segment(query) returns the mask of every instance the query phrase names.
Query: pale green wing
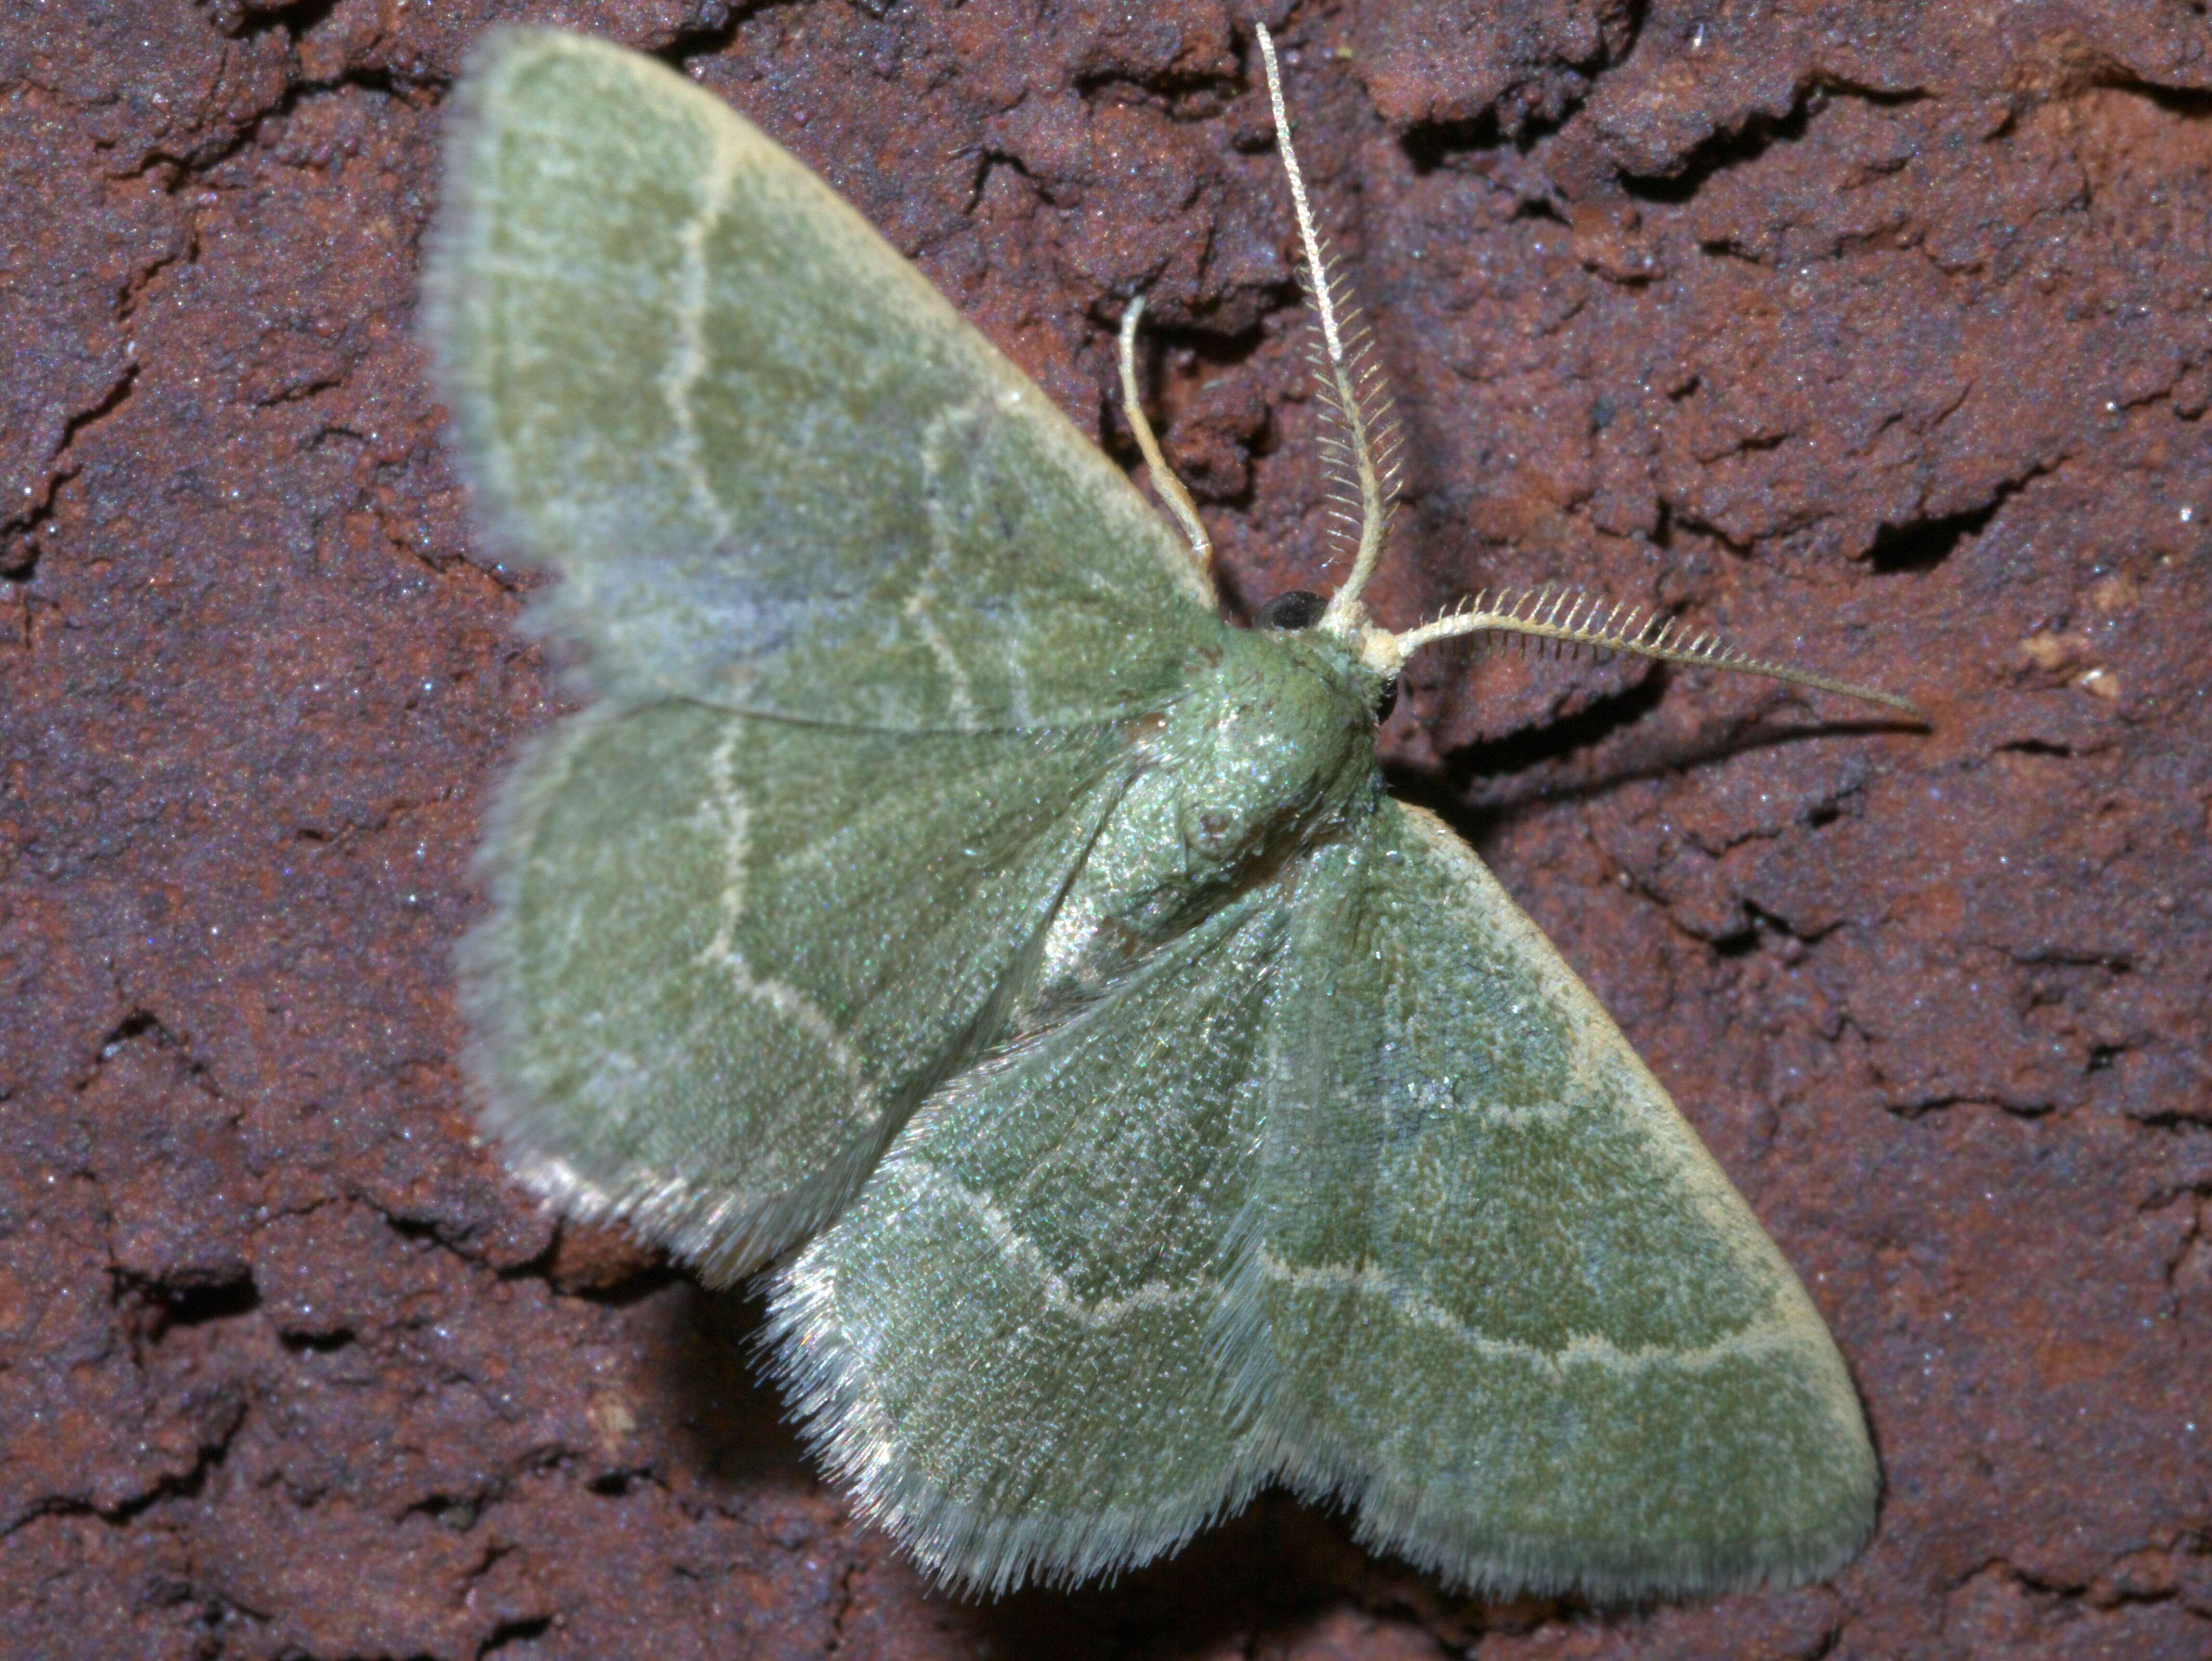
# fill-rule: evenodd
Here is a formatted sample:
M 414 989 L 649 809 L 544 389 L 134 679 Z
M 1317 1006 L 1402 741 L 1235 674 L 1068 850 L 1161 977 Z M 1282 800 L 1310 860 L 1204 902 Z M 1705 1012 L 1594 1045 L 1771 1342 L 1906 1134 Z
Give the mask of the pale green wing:
M 1158 706 L 1187 659 L 1222 636 L 1198 569 L 1118 472 L 830 191 L 742 119 L 661 64 L 568 34 L 504 30 L 489 35 L 458 93 L 441 214 L 428 278 L 429 329 L 479 503 L 514 552 L 561 575 L 532 610 L 537 625 L 586 650 L 596 703 L 536 744 L 505 788 L 484 844 L 495 910 L 464 947 L 464 985 L 489 1124 L 526 1178 L 574 1214 L 625 1215 L 726 1279 L 834 1214 L 916 1101 L 986 1044 L 1029 973 L 1046 921 L 1121 782 L 1127 718 Z
M 835 1214 L 919 1101 L 991 1038 L 1032 975 L 1047 924 L 1129 773 L 1124 736 L 1111 727 L 1059 733 L 894 734 L 821 727 L 673 701 L 629 712 L 571 717 L 537 743 L 507 784 L 485 843 L 495 910 L 463 946 L 461 991 L 477 1044 L 471 1071 L 488 1096 L 485 1120 L 520 1176 L 573 1214 L 628 1217 L 725 1282 Z
M 1238 1233 L 1243 1257 L 1220 1336 L 1243 1404 L 1256 1407 L 1284 1475 L 1303 1491 L 1354 1502 L 1361 1538 L 1487 1592 L 1578 1591 L 1608 1599 L 1808 1580 L 1840 1567 L 1871 1530 L 1878 1475 L 1855 1395 L 1828 1333 L 1780 1253 L 1607 1017 L 1466 845 L 1431 816 L 1389 801 L 1354 843 L 1323 851 L 1302 884 L 1275 1027 L 1264 1178 Z
M 1194 646 L 1218 637 L 1208 581 L 1128 481 L 856 214 L 801 165 L 724 105 L 653 59 L 567 34 L 509 29 L 489 35 L 457 97 L 441 213 L 427 277 L 430 331 L 467 468 L 492 527 L 525 562 L 556 567 L 563 578 L 538 605 L 538 626 L 589 646 L 591 681 L 604 697 L 629 703 L 670 694 L 801 719 L 902 729 L 1055 725 L 1143 713 Z
M 1146 958 L 1103 998 L 949 1086 L 911 1121 L 851 1208 L 780 1275 L 774 1306 L 781 1370 L 827 1466 L 855 1489 L 862 1515 L 884 1527 L 943 1579 L 996 1591 L 1032 1577 L 1066 1584 L 1143 1561 L 1175 1548 L 1214 1515 L 1240 1505 L 1265 1471 L 1224 1413 L 1205 1337 L 1216 1310 L 1226 1233 L 1245 1201 L 1257 1155 L 1269 976 L 1289 919 L 1273 888 L 1243 897 Z

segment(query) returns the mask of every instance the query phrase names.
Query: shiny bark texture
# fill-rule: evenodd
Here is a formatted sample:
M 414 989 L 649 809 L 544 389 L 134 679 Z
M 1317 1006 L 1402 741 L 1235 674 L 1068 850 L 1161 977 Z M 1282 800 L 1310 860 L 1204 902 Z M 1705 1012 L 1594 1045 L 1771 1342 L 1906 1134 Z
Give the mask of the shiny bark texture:
M 1382 739 L 1395 786 L 1466 834 L 1649 1062 L 1803 1279 L 1863 1398 L 1887 1482 L 1874 1542 L 1832 1585 L 1625 1613 L 1458 1597 L 1283 1494 L 1113 1587 L 967 1603 L 939 1597 L 821 1481 L 757 1366 L 761 1304 L 702 1288 L 617 1235 L 553 1226 L 473 1137 L 452 952 L 484 904 L 468 865 L 494 782 L 564 705 L 557 669 L 513 624 L 538 576 L 471 539 L 416 327 L 418 259 L 437 191 L 441 107 L 471 40 L 494 21 L 580 26 L 676 62 L 828 178 L 1109 453 L 1135 456 L 1114 408 L 1113 323 L 1141 286 L 1155 422 L 1215 535 L 1231 612 L 1334 580 L 1287 210 L 1249 32 L 1225 5 L 447 5 L 129 3 L 23 8 L 0 36 L 0 1579 L 10 1649 L 37 1656 L 1659 1657 L 2201 1656 L 2212 1644 L 2212 32 L 2179 3 L 1613 3 L 1272 5 L 1315 199 L 1376 326 L 1409 435 L 1407 502 L 1370 602 L 1400 628 L 1480 587 L 1570 581 L 1912 697 L 1935 717 L 1926 735 L 1706 672 L 1428 653 L 1413 661 Z

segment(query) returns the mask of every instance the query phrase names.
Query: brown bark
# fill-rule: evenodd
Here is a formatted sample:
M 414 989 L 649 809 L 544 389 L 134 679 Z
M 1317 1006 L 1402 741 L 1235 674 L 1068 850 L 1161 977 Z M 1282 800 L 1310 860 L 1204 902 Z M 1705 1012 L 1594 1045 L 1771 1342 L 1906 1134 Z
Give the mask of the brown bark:
M 2212 649 L 2211 30 L 2174 1 L 1365 0 L 1333 10 L 1275 1 L 1316 197 L 1376 321 L 1413 441 L 1397 557 L 1370 594 L 1393 623 L 1497 582 L 1577 581 L 1915 697 L 1936 716 L 1925 735 L 1722 677 L 1437 655 L 1418 663 L 1389 733 L 1405 788 L 1450 810 L 1624 1025 L 1807 1277 L 1861 1384 L 1889 1484 L 1875 1544 L 1831 1586 L 1622 1615 L 1455 1599 L 1280 1496 L 1113 1589 L 949 1603 L 820 1486 L 746 1358 L 756 1306 L 709 1295 L 618 1241 L 556 1232 L 471 1139 L 447 958 L 478 901 L 466 863 L 489 781 L 556 704 L 545 664 L 509 628 L 526 577 L 474 551 L 413 328 L 418 241 L 437 189 L 438 110 L 470 39 L 496 14 L 582 24 L 680 59 L 833 180 L 1083 423 L 1112 441 L 1110 323 L 1133 286 L 1149 289 L 1166 440 L 1214 526 L 1240 605 L 1325 575 L 1283 193 L 1248 34 L 1216 1 L 606 5 L 117 0 L 12 8 L 0 45 L 0 1644 L 34 1656 L 1232 1656 L 2201 1657 L 2212 1650 Z

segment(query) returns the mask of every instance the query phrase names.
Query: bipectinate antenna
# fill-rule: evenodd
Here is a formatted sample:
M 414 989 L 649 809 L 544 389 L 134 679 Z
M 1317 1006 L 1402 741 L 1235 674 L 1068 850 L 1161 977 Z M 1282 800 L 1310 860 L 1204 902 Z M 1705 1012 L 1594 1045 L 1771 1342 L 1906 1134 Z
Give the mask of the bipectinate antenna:
M 1255 27 L 1265 65 L 1280 155 L 1291 191 L 1299 235 L 1299 266 L 1314 308 L 1316 338 L 1310 349 L 1328 430 L 1321 441 L 1332 487 L 1330 513 L 1336 532 L 1354 551 L 1352 569 L 1329 605 L 1320 626 L 1347 636 L 1365 621 L 1358 598 L 1380 557 L 1400 479 L 1401 439 L 1380 368 L 1373 357 L 1374 339 L 1316 226 L 1292 139 L 1274 44 L 1264 23 Z
M 1486 633 L 1508 635 L 1563 650 L 1624 654 L 1752 674 L 1878 704 L 1924 721 L 1918 709 L 1900 697 L 1746 653 L 1711 631 L 1695 631 L 1650 609 L 1613 605 L 1570 588 L 1553 587 L 1484 595 L 1416 628 L 1396 633 L 1373 624 L 1360 597 L 1381 556 L 1400 483 L 1401 438 L 1371 337 L 1317 228 L 1292 139 L 1274 42 L 1265 25 L 1255 24 L 1298 232 L 1298 266 L 1313 307 L 1315 339 L 1309 351 L 1318 379 L 1327 430 L 1321 441 L 1329 480 L 1331 529 L 1352 555 L 1352 570 L 1312 625 L 1344 637 L 1363 660 L 1385 674 L 1395 674 L 1416 648 L 1444 638 Z M 1211 588 L 1212 545 L 1188 491 L 1168 467 L 1139 399 L 1133 342 L 1145 301 L 1140 295 L 1127 307 L 1121 323 L 1119 359 L 1125 411 L 1157 489 L 1182 527 L 1200 576 Z

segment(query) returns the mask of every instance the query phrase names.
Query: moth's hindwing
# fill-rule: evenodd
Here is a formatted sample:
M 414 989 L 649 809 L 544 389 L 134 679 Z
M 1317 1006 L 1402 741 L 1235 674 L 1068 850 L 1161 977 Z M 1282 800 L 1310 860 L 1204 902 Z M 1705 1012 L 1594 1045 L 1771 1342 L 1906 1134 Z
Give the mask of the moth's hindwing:
M 1363 1538 L 1477 1588 L 1644 1596 L 1814 1579 L 1841 1566 L 1870 1532 L 1878 1475 L 1856 1396 L 1826 1329 L 1777 1248 L 1610 1019 L 1466 845 L 1430 814 L 1387 802 L 1360 838 L 1323 852 L 1302 881 L 1273 1033 L 1264 1177 L 1238 1232 L 1242 1261 L 1218 1338 L 1285 1475 L 1304 1491 L 1352 1499 Z
M 835 1214 L 925 1092 L 971 1056 L 1021 983 L 1059 895 L 1118 792 L 1126 741 L 1111 727 L 1051 734 L 890 734 L 817 727 L 671 701 L 622 715 L 572 717 L 538 743 L 507 784 L 485 843 L 495 910 L 464 947 L 463 998 L 478 1041 L 472 1071 L 489 1097 L 487 1121 L 520 1173 L 574 1214 L 627 1216 L 724 1281 Z

